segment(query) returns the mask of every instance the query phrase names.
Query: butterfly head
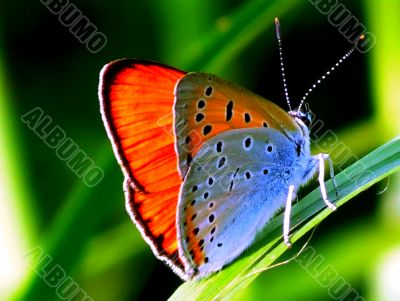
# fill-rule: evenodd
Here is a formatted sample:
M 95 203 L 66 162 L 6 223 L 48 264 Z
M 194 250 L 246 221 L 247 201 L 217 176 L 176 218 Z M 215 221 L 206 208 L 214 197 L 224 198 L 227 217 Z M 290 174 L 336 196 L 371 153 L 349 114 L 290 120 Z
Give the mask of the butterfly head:
M 312 115 L 311 111 L 308 110 L 304 112 L 300 110 L 289 110 L 288 115 L 292 117 L 297 125 L 300 127 L 301 131 L 301 135 L 295 137 L 294 142 L 296 145 L 296 151 L 299 157 L 302 154 L 309 154 L 310 143 L 309 138 L 309 131 L 308 126 L 311 124 L 313 115 Z
M 298 121 L 302 121 L 300 122 L 307 127 L 311 125 L 312 121 L 313 115 L 310 110 L 308 110 L 305 112 L 299 110 L 293 111 L 295 110 L 292 110 L 287 113 L 291 116 L 291 117 L 295 119 L 297 123 L 301 123 Z

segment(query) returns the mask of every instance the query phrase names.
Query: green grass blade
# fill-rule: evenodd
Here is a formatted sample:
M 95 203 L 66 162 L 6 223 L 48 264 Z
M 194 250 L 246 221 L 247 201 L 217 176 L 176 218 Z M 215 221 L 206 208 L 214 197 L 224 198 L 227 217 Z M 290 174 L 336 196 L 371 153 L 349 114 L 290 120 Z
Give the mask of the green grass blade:
M 264 230 L 261 238 L 244 254 L 236 261 L 220 272 L 204 280 L 189 282 L 182 284 L 171 297 L 170 300 L 218 300 L 230 297 L 237 291 L 250 283 L 263 271 L 269 268 L 287 249 L 281 238 L 282 216 L 278 215 Z M 335 203 L 339 208 L 355 196 L 379 181 L 400 169 L 400 136 L 375 150 L 338 174 L 336 178 L 339 188 L 339 196 Z M 334 212 L 325 207 L 320 197 L 319 187 L 305 197 L 293 207 L 292 221 L 293 227 L 291 241 L 295 242 L 316 226 L 329 215 Z M 330 196 L 334 195 L 332 182 L 328 181 L 328 192 Z M 340 208 L 336 214 L 340 215 Z

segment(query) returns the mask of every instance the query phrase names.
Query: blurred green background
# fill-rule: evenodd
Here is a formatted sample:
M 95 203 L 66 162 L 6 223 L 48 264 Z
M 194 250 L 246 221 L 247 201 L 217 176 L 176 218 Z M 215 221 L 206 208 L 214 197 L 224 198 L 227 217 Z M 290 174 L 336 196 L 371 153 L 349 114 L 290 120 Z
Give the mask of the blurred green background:
M 60 300 L 55 288 L 47 284 L 35 271 L 31 250 L 41 250 L 94 300 L 166 300 L 182 282 L 164 264 L 156 259 L 125 212 L 122 184 L 122 174 L 114 157 L 100 117 L 97 91 L 99 72 L 104 64 L 119 58 L 130 57 L 155 60 L 189 71 L 204 70 L 234 81 L 285 107 L 277 46 L 272 18 L 279 15 L 281 22 L 287 78 L 292 102 L 296 103 L 315 80 L 352 46 L 309 1 L 286 0 L 184 1 L 72 1 L 107 38 L 107 45 L 95 55 L 87 50 L 40 0 L 0 3 L 0 287 L 0 299 L 31 300 Z M 376 36 L 376 45 L 366 54 L 356 53 L 309 97 L 311 109 L 358 158 L 399 134 L 400 91 L 400 41 L 398 33 L 400 5 L 399 1 L 342 1 L 344 5 Z M 367 300 L 400 300 L 399 286 L 394 279 L 400 279 L 400 180 L 398 174 L 361 194 L 324 221 L 313 235 L 310 243 L 324 259 L 325 265 L 330 265 L 359 293 Z M 104 179 L 95 187 L 88 188 L 20 118 L 35 107 L 39 107 L 58 124 L 105 173 Z M 330 298 L 326 288 L 295 262 L 264 272 L 257 280 L 236 295 L 237 300 L 326 300 Z

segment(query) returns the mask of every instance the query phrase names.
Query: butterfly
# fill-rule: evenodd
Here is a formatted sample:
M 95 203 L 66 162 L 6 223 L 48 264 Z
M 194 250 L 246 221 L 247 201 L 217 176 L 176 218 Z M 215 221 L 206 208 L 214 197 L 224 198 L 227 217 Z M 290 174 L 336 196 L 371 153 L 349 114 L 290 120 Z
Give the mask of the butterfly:
M 290 208 L 298 190 L 317 174 L 323 200 L 333 211 L 336 207 L 329 201 L 324 180 L 324 163 L 327 159 L 333 172 L 332 163 L 328 154 L 311 155 L 309 132 L 307 125 L 309 115 L 301 110 L 301 103 L 297 110 L 285 111 L 275 104 L 235 84 L 208 73 L 198 72 L 186 72 L 152 61 L 133 59 L 121 59 L 105 65 L 100 74 L 99 95 L 102 117 L 116 157 L 124 175 L 124 188 L 127 211 L 156 256 L 167 264 L 184 280 L 202 278 L 220 270 L 239 256 L 254 240 L 257 233 L 263 228 L 279 209 L 285 207 L 283 236 L 285 243 L 289 245 Z M 278 23 L 276 22 L 282 68 L 282 55 Z M 352 48 L 342 59 L 349 57 Z

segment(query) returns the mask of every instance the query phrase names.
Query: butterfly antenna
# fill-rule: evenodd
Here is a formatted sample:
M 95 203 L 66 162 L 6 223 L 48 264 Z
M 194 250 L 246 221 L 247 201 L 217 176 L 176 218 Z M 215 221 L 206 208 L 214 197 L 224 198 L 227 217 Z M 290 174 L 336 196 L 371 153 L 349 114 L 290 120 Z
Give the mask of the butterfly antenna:
M 291 103 L 290 103 L 288 91 L 286 81 L 284 65 L 282 49 L 281 32 L 280 27 L 280 23 L 278 18 L 276 16 L 275 21 L 275 26 L 276 34 L 278 42 L 279 50 L 280 63 L 281 67 L 281 71 L 283 82 L 285 97 L 290 111 L 292 110 L 291 107 Z
M 336 64 L 329 69 L 323 76 L 314 83 L 304 95 L 301 100 L 299 106 L 297 110 L 299 112 L 306 99 L 311 92 L 324 80 L 340 65 L 355 51 L 356 47 L 360 41 L 364 39 L 366 37 L 362 34 L 357 40 L 355 43 L 347 53 L 338 60 Z

